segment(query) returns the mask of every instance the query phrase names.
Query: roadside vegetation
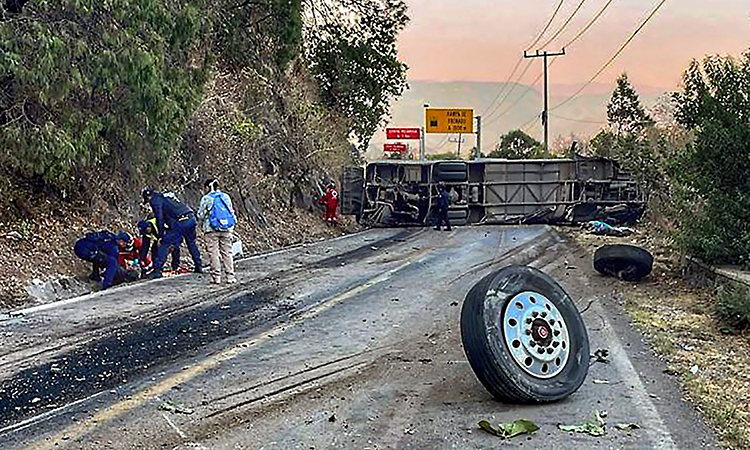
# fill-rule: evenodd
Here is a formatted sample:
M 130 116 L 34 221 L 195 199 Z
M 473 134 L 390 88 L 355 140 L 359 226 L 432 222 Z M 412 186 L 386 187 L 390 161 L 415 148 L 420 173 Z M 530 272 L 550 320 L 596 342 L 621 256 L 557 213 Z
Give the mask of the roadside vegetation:
M 644 233 L 631 238 L 605 238 L 573 237 L 583 245 L 592 249 L 604 242 L 618 241 L 646 247 L 658 257 L 652 279 L 640 285 L 622 285 L 616 290 L 625 298 L 625 307 L 635 323 L 650 339 L 656 350 L 668 363 L 669 373 L 679 377 L 687 393 L 715 429 L 726 448 L 750 448 L 750 385 L 747 380 L 750 349 L 750 293 L 745 285 L 731 282 L 694 284 L 694 278 L 684 276 L 685 256 L 713 265 L 732 265 L 746 269 L 750 268 L 750 131 L 750 56 L 750 51 L 738 58 L 714 56 L 692 63 L 685 73 L 682 90 L 664 98 L 650 111 L 644 110 L 625 73 L 619 78 L 608 107 L 608 125 L 587 144 L 590 154 L 617 158 L 647 192 L 649 205 Z

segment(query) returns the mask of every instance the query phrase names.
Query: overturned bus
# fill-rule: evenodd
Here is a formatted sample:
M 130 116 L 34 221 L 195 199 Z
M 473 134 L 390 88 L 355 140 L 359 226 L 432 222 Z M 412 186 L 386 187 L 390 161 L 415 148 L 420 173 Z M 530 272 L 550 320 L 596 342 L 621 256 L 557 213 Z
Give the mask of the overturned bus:
M 573 223 L 616 216 L 626 223 L 636 220 L 642 212 L 645 200 L 642 192 L 628 174 L 622 171 L 616 161 L 604 158 L 577 157 L 572 159 L 519 160 L 481 159 L 470 161 L 377 161 L 368 163 L 365 167 L 349 167 L 344 170 L 341 185 L 341 214 L 354 215 L 361 224 L 369 226 L 424 226 L 432 223 L 439 182 L 444 184 L 451 198 L 449 217 L 452 224 Z

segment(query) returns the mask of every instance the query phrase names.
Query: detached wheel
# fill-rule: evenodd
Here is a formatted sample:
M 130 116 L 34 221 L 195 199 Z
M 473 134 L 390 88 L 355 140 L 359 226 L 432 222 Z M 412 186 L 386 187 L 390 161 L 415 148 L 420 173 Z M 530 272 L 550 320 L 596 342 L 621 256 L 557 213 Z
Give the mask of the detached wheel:
M 464 302 L 461 315 L 461 333 L 464 349 L 470 364 L 478 379 L 495 398 L 502 401 L 516 403 L 541 403 L 559 400 L 575 392 L 586 378 L 589 365 L 589 343 L 584 323 L 573 301 L 554 280 L 539 270 L 524 266 L 508 266 L 485 277 L 470 290 Z
M 594 269 L 603 274 L 613 276 L 625 281 L 637 281 L 642 279 L 651 273 L 653 265 L 653 256 L 646 250 L 639 247 L 627 245 L 606 245 L 597 249 L 594 255 Z

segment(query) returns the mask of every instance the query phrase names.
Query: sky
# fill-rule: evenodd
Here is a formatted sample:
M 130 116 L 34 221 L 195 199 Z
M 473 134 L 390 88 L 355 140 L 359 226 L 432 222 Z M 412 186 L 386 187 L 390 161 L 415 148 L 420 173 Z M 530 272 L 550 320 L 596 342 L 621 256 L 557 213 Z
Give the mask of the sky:
M 551 16 L 559 0 L 406 0 L 410 8 L 411 21 L 400 37 L 399 54 L 409 66 L 408 78 L 413 80 L 505 82 L 526 46 L 537 36 Z M 619 73 L 626 71 L 636 87 L 673 90 L 679 85 L 682 74 L 691 60 L 709 54 L 724 54 L 739 55 L 750 47 L 750 0 L 667 0 L 665 4 L 609 69 L 596 82 L 611 85 Z M 655 6 L 659 0 L 614 0 L 604 14 L 582 38 L 566 50 L 567 54 L 550 68 L 550 83 L 579 85 L 587 81 L 616 51 Z M 587 23 L 607 0 L 584 0 L 584 5 L 565 30 L 546 50 L 557 51 Z M 546 36 L 551 36 L 571 14 L 581 0 L 566 0 Z M 535 60 L 521 83 L 531 83 L 542 71 L 542 60 Z

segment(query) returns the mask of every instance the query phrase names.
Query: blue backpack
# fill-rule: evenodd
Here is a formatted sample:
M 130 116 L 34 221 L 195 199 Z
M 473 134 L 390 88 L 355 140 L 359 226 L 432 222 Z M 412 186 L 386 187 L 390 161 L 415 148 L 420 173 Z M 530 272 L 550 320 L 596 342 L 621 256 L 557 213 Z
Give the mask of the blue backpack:
M 234 214 L 230 210 L 227 200 L 225 200 L 226 194 L 222 192 L 214 192 L 209 195 L 214 199 L 213 204 L 209 214 L 209 223 L 212 228 L 217 231 L 227 231 L 236 224 L 236 219 Z

